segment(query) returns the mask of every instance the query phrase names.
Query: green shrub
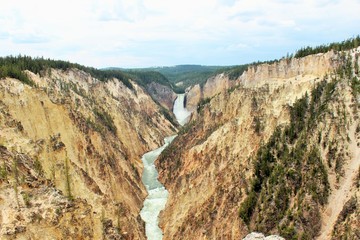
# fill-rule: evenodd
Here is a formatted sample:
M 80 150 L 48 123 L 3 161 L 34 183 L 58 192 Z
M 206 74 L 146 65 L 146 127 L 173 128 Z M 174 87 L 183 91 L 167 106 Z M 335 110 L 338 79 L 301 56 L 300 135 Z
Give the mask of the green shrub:
M 259 117 L 255 116 L 253 119 L 254 124 L 253 125 L 255 133 L 260 134 L 261 130 L 262 132 L 263 127 L 262 125 Z
M 335 42 L 330 44 L 317 46 L 318 47 L 306 47 L 302 48 L 295 53 L 295 58 L 299 58 L 307 56 L 312 54 L 323 53 L 327 52 L 331 50 L 339 51 L 350 50 L 350 49 L 358 47 L 360 43 L 360 37 L 359 35 L 355 37 L 345 40 L 341 42 Z
M 38 175 L 42 175 L 43 173 L 43 171 L 42 166 L 40 161 L 36 158 L 34 162 L 34 169 Z
M 67 70 L 71 68 L 75 68 L 83 71 L 88 73 L 95 78 L 99 79 L 101 81 L 105 81 L 112 78 L 115 78 L 122 82 L 126 86 L 130 89 L 134 89 L 129 79 L 129 76 L 123 72 L 119 70 L 101 70 L 90 67 L 86 67 L 79 64 L 71 63 L 67 61 L 46 59 L 42 58 L 34 58 L 27 56 L 17 55 L 19 56 L 14 56 L 0 57 L 0 78 L 9 77 L 18 79 L 26 84 L 33 86 L 34 82 L 30 80 L 28 76 L 24 72 L 24 70 L 28 70 L 37 74 L 42 74 L 51 68 L 59 69 L 63 70 Z
M 108 130 L 113 133 L 116 134 L 117 129 L 110 114 L 103 110 L 95 108 L 93 111 L 95 115 L 100 121 L 102 123 L 103 123 Z
M 242 220 L 247 224 L 249 224 L 251 219 L 251 217 L 255 208 L 257 200 L 257 194 L 253 191 L 251 191 L 245 200 L 241 203 L 239 211 L 239 215 Z
M 197 106 L 197 112 L 200 113 L 203 109 L 206 104 L 210 103 L 211 99 L 212 98 L 203 98 L 205 99 L 201 99 Z
M 29 208 L 31 205 L 30 199 L 30 195 L 29 194 L 25 192 L 25 193 L 22 194 L 23 200 L 24 200 L 25 206 Z
M 65 181 L 66 186 L 67 196 L 70 201 L 74 200 L 74 198 L 72 194 L 71 183 L 70 175 L 69 170 L 69 160 L 67 156 L 65 159 L 65 179 L 66 183 Z
M 5 162 L 5 160 L 3 160 L 3 167 L 0 166 L 0 179 L 4 180 L 8 180 L 7 179 L 8 174 Z
M 287 126 L 277 127 L 268 141 L 259 148 L 253 160 L 254 176 L 251 181 L 251 187 L 247 198 L 240 204 L 239 215 L 245 223 L 249 224 L 254 217 L 253 214 L 256 210 L 256 219 L 253 219 L 258 227 L 266 232 L 275 229 L 278 224 L 284 219 L 285 213 L 292 216 L 291 220 L 287 220 L 289 224 L 284 227 L 277 228 L 289 239 L 298 239 L 302 227 L 308 227 L 302 224 L 298 227 L 295 223 L 302 222 L 299 216 L 295 211 L 305 206 L 303 200 L 306 194 L 311 196 L 313 201 L 322 205 L 326 204 L 330 189 L 327 172 L 317 146 L 309 142 L 309 138 L 314 134 L 321 134 L 320 131 L 314 131 L 319 123 L 319 116 L 323 113 L 333 96 L 338 82 L 334 80 L 329 83 L 323 81 L 316 85 L 311 94 L 311 100 L 307 94 L 295 102 L 292 107 L 289 107 L 290 115 L 290 121 Z M 289 209 L 289 205 L 290 199 L 297 199 L 297 208 L 293 209 Z M 317 228 L 308 228 L 316 233 Z M 262 196 L 260 201 L 258 201 L 258 196 Z M 317 142 L 319 137 L 315 135 Z M 258 121 L 254 118 L 254 122 Z
M 280 229 L 279 233 L 281 236 L 282 237 L 288 240 L 297 240 L 298 238 L 298 236 L 295 227 L 291 225 L 292 226 L 284 226 L 284 227 Z

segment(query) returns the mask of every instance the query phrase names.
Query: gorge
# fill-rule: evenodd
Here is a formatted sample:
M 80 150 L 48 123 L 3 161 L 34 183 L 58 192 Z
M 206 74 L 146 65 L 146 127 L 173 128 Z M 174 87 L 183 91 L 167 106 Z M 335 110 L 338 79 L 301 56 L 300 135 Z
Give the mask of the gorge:
M 164 239 L 242 239 L 248 232 L 258 231 L 268 234 L 278 234 L 287 239 L 337 239 L 349 237 L 355 239 L 359 237 L 359 200 L 360 161 L 359 157 L 360 141 L 358 79 L 359 54 L 360 48 L 342 52 L 333 51 L 311 55 L 300 58 L 282 59 L 273 63 L 268 63 L 251 66 L 227 88 L 216 82 L 229 82 L 228 76 L 222 74 L 210 79 L 211 84 L 205 83 L 204 87 L 190 89 L 187 101 L 198 105 L 190 124 L 168 147 L 172 150 L 160 155 L 156 163 L 159 170 L 159 178 L 171 194 L 159 222 L 164 229 Z
M 289 57 L 271 62 L 251 64 L 236 75 L 230 70 L 215 73 L 203 83 L 195 83 L 186 89 L 186 94 L 176 94 L 172 84 L 163 76 L 143 72 L 126 74 L 120 71 L 101 71 L 61 62 L 12 58 L 0 67 L 13 74 L 0 79 L 0 239 L 240 239 L 254 236 L 279 235 L 286 239 L 358 239 L 360 220 L 360 47 L 341 50 L 333 50 L 296 57 Z M 16 63 L 27 67 L 16 73 Z
M 148 193 L 148 195 L 144 202 L 144 206 L 141 211 L 140 214 L 146 225 L 145 227 L 147 239 L 150 240 L 157 240 L 162 239 L 163 234 L 161 230 L 158 225 L 159 224 L 158 217 L 159 213 L 164 209 L 168 196 L 168 192 L 162 184 L 158 180 L 158 173 L 155 166 L 154 162 L 164 149 L 172 142 L 176 135 L 164 138 L 165 144 L 161 147 L 157 149 L 150 151 L 143 155 L 142 159 L 144 166 L 142 181 L 146 188 Z M 184 106 L 184 94 L 178 94 L 173 107 L 173 111 L 175 115 L 178 122 L 182 125 L 186 123 L 189 116 L 190 112 L 188 112 Z

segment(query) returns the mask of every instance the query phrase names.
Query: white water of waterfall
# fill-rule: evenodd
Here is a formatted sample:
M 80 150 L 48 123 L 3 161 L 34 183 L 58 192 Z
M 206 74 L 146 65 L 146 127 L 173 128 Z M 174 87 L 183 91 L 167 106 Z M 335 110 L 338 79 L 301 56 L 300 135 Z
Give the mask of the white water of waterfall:
M 173 111 L 173 112 L 176 117 L 176 118 L 180 125 L 183 125 L 188 122 L 191 112 L 187 110 L 184 106 L 185 94 L 178 94 L 178 96 L 174 104 Z
M 158 215 L 163 208 L 164 210 L 168 195 L 168 192 L 162 184 L 158 180 L 158 173 L 155 167 L 154 162 L 161 153 L 172 141 L 177 135 L 164 138 L 165 144 L 159 148 L 144 154 L 142 158 L 144 168 L 142 177 L 142 181 L 146 188 L 148 193 L 148 195 L 144 202 L 144 205 L 140 213 L 141 218 L 144 220 L 145 224 L 146 235 L 148 240 L 161 240 L 163 235 L 161 230 L 158 225 L 159 223 Z M 184 94 L 179 94 L 174 104 L 173 111 L 179 123 L 183 126 L 187 121 L 191 113 L 184 108 Z

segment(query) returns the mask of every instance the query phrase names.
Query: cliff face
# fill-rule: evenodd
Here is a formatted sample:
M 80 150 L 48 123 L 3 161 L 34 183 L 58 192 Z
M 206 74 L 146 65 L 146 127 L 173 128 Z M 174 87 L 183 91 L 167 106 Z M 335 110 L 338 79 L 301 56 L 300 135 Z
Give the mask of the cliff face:
M 199 84 L 197 84 L 189 89 L 189 90 L 186 94 L 186 108 L 190 111 L 192 112 L 196 110 L 198 104 L 202 98 L 203 94 L 202 95 L 202 90 Z
M 220 74 L 218 75 L 217 75 L 208 79 L 203 88 L 203 97 L 205 98 L 209 98 L 229 88 L 233 85 L 234 85 L 225 74 Z
M 35 239 L 115 239 L 119 238 L 132 239 L 145 239 L 144 225 L 139 215 L 146 192 L 141 180 L 142 167 L 141 158 L 142 154 L 161 145 L 164 137 L 173 134 L 176 128 L 160 113 L 160 109 L 146 93 L 133 82 L 134 89 L 130 90 L 119 81 L 115 79 L 105 82 L 101 82 L 84 72 L 74 69 L 63 71 L 53 69 L 41 77 L 28 72 L 37 87 L 29 87 L 14 79 L 5 79 L 0 81 L 0 152 L 1 156 L 0 197 L 0 232 L 3 239 L 18 239 L 30 238 Z
M 193 86 L 188 90 L 187 97 L 187 106 L 188 110 L 193 111 L 195 110 L 201 99 L 210 98 L 236 85 L 240 84 L 246 87 L 259 87 L 264 84 L 266 84 L 270 87 L 277 87 L 283 84 L 283 81 L 308 81 L 308 78 L 322 78 L 325 74 L 330 72 L 338 66 L 340 60 L 339 55 L 332 51 L 327 53 L 308 56 L 303 58 L 282 59 L 272 64 L 251 65 L 238 79 L 233 81 L 225 74 L 220 74 L 213 77 L 209 78 L 202 88 L 198 85 Z
M 176 94 L 170 87 L 166 86 L 160 84 L 155 82 L 151 82 L 151 83 L 147 85 L 147 89 L 150 95 L 164 107 L 168 110 L 171 111 L 172 111 L 173 105 L 175 100 L 177 96 Z
M 359 233 L 345 233 L 344 229 L 356 230 L 355 226 L 358 222 L 359 201 L 354 197 L 352 202 L 345 204 L 351 197 L 359 194 L 359 187 L 353 181 L 359 181 L 359 151 L 360 137 L 358 88 L 357 81 L 351 80 L 356 70 L 354 62 L 356 53 L 352 50 L 349 62 L 342 54 L 333 52 L 311 56 L 302 59 L 284 60 L 270 65 L 266 64 L 251 68 L 238 79 L 238 85 L 216 95 L 199 107 L 199 112 L 160 157 L 157 163 L 161 180 L 169 191 L 169 199 L 161 217 L 161 225 L 164 231 L 164 239 L 238 239 L 255 230 L 270 234 L 279 234 L 288 239 L 312 239 L 322 234 L 318 239 L 330 239 L 332 230 L 339 232 L 335 236 L 354 235 Z M 330 74 L 341 67 L 337 74 Z
M 190 88 L 187 93 L 186 98 L 187 99 L 186 106 L 189 111 L 195 111 L 201 99 L 211 98 L 213 96 L 219 93 L 223 92 L 227 89 L 235 85 L 237 83 L 233 81 L 230 81 L 227 75 L 223 74 L 220 74 L 213 77 L 209 78 L 206 82 L 202 88 L 199 84 L 198 84 Z
M 331 51 L 324 54 L 320 53 L 321 54 L 307 56 L 302 58 L 282 59 L 276 63 L 270 64 L 264 64 L 251 66 L 236 80 L 247 86 L 253 86 L 260 85 L 265 83 L 270 84 L 281 84 L 291 78 L 296 82 L 301 76 L 310 75 L 322 78 L 326 74 L 334 70 L 340 63 L 340 54 Z

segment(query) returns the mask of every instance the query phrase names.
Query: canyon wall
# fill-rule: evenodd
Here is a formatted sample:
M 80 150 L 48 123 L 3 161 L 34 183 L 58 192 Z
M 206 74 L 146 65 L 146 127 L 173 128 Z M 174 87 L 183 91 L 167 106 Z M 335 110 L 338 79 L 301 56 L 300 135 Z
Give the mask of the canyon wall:
M 8 78 L 0 81 L 0 153 L 1 157 L 0 202 L 0 234 L 3 239 L 145 239 L 144 224 L 139 215 L 147 191 L 141 181 L 142 168 L 141 155 L 145 152 L 161 146 L 164 137 L 175 133 L 176 129 L 161 113 L 160 108 L 144 90 L 132 81 L 132 90 L 116 79 L 111 79 L 105 82 L 101 82 L 85 72 L 75 69 L 65 71 L 52 69 L 40 76 L 27 71 L 36 86 L 28 86 L 15 79 Z
M 339 66 L 340 62 L 340 55 L 332 51 L 325 53 L 320 53 L 315 55 L 311 55 L 301 58 L 284 58 L 272 64 L 268 64 L 252 65 L 236 80 L 246 86 L 255 86 L 264 84 L 264 83 L 272 85 L 275 84 L 283 84 L 283 81 L 289 81 L 289 79 L 296 81 L 301 80 L 304 75 L 313 76 L 321 78 L 326 74 L 330 73 Z
M 219 74 L 208 79 L 202 87 L 198 84 L 188 89 L 187 98 L 187 108 L 191 111 L 195 111 L 201 99 L 210 98 L 236 85 L 241 84 L 247 87 L 258 87 L 264 84 L 266 84 L 273 88 L 283 84 L 283 81 L 308 81 L 309 78 L 320 78 L 329 73 L 339 65 L 340 57 L 339 55 L 332 51 L 322 54 L 307 56 L 303 58 L 285 58 L 270 64 L 267 63 L 250 65 L 246 71 L 239 77 L 235 80 L 230 80 L 226 73 Z
M 284 59 L 279 62 L 251 67 L 237 80 L 237 84 L 226 91 L 221 91 L 199 105 L 198 114 L 194 115 L 192 121 L 180 131 L 179 135 L 162 154 L 157 162 L 161 180 L 169 191 L 169 197 L 166 207 L 161 216 L 161 226 L 164 231 L 164 239 L 240 239 L 252 231 L 261 231 L 267 234 L 280 234 L 286 239 L 326 239 L 344 237 L 356 237 L 359 233 L 356 227 L 359 217 L 359 183 L 360 179 L 359 164 L 360 127 L 358 110 L 360 105 L 359 96 L 360 89 L 355 60 L 358 62 L 359 49 L 344 53 L 332 52 L 310 56 L 300 59 Z
M 162 85 L 156 82 L 152 82 L 149 84 L 147 84 L 147 89 L 150 95 L 158 102 L 164 107 L 171 112 L 172 112 L 174 102 L 177 96 L 176 94 L 170 87 Z
M 217 94 L 222 92 L 236 84 L 234 81 L 229 80 L 229 77 L 225 74 L 220 74 L 215 76 L 208 79 L 204 85 L 205 86 L 201 86 L 198 84 L 194 86 L 189 89 L 186 95 L 186 106 L 188 110 L 192 112 L 195 111 L 201 99 L 204 99 L 209 98 Z

